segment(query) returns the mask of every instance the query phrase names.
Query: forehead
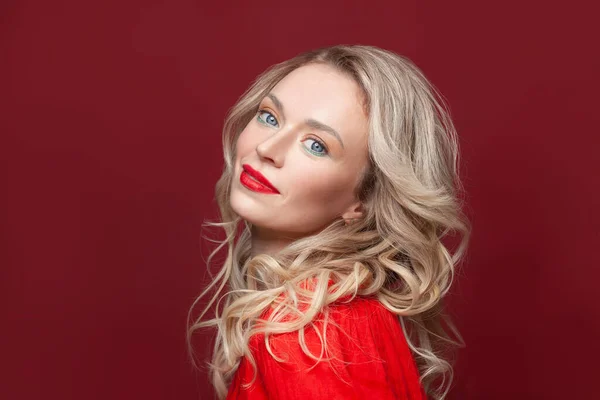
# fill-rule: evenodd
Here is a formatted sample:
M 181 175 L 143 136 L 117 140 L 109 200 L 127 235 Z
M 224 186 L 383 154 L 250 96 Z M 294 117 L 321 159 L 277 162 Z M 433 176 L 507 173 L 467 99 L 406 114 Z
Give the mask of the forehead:
M 362 132 L 366 134 L 367 126 L 367 116 L 363 107 L 363 94 L 358 84 L 348 75 L 328 65 L 322 64 L 310 64 L 298 68 L 290 73 L 277 84 L 271 91 L 283 104 L 286 121 L 293 122 L 310 118 L 331 126 L 338 131 L 343 138 L 349 135 L 354 136 Z
M 324 107 L 328 114 L 350 111 L 354 112 L 360 109 L 362 115 L 362 92 L 357 83 L 349 76 L 328 65 L 322 64 L 310 64 L 298 68 L 287 75 L 271 90 L 285 105 L 296 106 L 301 107 L 305 110 L 317 110 Z

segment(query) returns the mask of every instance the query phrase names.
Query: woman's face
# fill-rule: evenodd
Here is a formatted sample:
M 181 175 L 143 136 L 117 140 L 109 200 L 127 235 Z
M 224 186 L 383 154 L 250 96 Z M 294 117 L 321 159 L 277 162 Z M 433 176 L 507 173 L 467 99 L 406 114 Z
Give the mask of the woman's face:
M 368 119 L 362 107 L 360 88 L 352 79 L 330 66 L 322 64 L 309 64 L 294 70 L 278 83 L 260 103 L 259 111 L 240 134 L 236 146 L 235 173 L 231 190 L 231 205 L 235 212 L 254 226 L 253 233 L 269 237 L 299 238 L 318 232 L 338 218 L 361 218 L 360 203 L 354 194 L 361 175 L 368 162 L 367 134 L 368 130 Z M 265 187 L 257 184 L 243 171 L 247 166 L 263 175 L 277 191 L 265 192 Z

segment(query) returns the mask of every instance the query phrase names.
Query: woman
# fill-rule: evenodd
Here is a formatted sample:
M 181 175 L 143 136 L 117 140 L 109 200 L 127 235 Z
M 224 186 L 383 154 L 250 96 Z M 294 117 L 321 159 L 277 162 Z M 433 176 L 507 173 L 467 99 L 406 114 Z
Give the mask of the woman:
M 449 291 L 456 265 L 466 250 L 471 225 L 461 210 L 457 136 L 442 101 L 420 71 L 408 59 L 377 47 L 341 45 L 307 52 L 274 66 L 258 77 L 227 115 L 223 137 L 225 169 L 215 188 L 222 221 L 207 225 L 223 227 L 227 237 L 209 257 L 209 264 L 215 253 L 227 244 L 227 257 L 217 276 L 194 303 L 189 315 L 188 345 L 191 352 L 191 334 L 200 327 L 218 328 L 210 372 L 219 399 L 404 399 L 445 398 L 452 380 L 452 366 L 443 354 L 448 344 L 462 345 L 462 339 L 443 312 L 442 297 Z M 190 314 L 199 299 L 215 288 L 215 294 L 199 317 L 192 324 Z M 462 239 L 453 254 L 441 241 L 448 232 L 459 233 Z M 217 299 L 215 318 L 202 321 Z M 452 340 L 441 324 L 443 319 L 459 340 Z

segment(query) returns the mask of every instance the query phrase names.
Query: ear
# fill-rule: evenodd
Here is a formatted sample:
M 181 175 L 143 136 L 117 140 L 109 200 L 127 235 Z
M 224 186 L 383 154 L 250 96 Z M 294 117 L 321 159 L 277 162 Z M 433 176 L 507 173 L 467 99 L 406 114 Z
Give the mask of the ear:
M 348 207 L 344 213 L 342 213 L 341 217 L 348 222 L 352 222 L 350 221 L 354 219 L 359 219 L 363 218 L 364 211 L 362 203 L 359 200 Z

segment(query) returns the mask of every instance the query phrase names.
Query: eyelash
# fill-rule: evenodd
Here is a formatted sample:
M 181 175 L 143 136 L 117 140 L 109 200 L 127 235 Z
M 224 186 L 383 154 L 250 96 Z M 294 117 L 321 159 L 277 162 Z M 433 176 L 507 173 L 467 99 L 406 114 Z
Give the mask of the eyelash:
M 324 153 L 320 153 L 307 149 L 310 153 L 314 154 L 317 156 L 324 156 L 330 153 L 326 145 L 320 140 L 316 138 L 312 137 L 308 139 L 315 141 L 324 149 Z M 264 109 L 260 109 L 257 113 L 257 119 L 260 123 L 273 127 L 273 125 L 269 124 L 259 116 L 264 112 L 271 114 L 274 118 L 274 115 L 269 111 Z

